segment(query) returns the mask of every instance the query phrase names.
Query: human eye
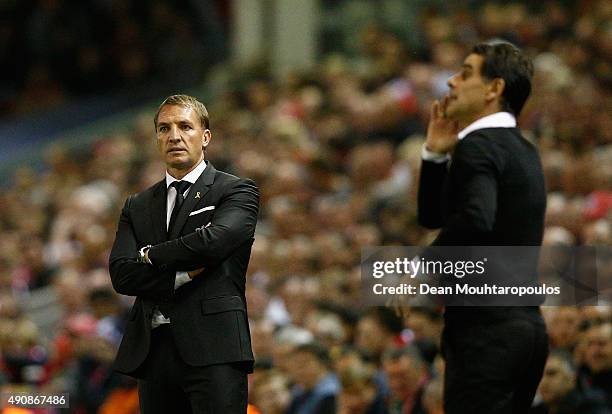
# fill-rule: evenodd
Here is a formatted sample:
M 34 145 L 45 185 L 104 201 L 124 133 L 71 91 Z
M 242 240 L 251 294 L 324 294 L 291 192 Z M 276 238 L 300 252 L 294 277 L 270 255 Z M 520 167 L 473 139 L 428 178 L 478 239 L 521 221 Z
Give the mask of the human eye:
M 158 129 L 158 131 L 164 133 L 162 132 L 166 132 L 168 131 L 168 127 L 166 126 L 160 126 Z

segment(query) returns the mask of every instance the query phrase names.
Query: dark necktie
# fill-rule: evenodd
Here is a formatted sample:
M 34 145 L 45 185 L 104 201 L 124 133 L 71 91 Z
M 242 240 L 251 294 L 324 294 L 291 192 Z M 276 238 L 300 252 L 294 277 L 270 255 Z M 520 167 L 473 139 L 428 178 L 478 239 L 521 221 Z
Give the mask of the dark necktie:
M 175 188 L 177 192 L 177 194 L 173 210 L 170 219 L 168 227 L 168 235 L 171 234 L 172 229 L 175 222 L 177 218 L 179 212 L 185 199 L 184 196 L 185 191 L 191 186 L 191 183 L 184 181 L 175 181 L 170 185 Z M 171 303 L 166 301 L 158 304 L 158 308 L 164 317 L 168 318 L 170 313 Z
M 175 181 L 170 186 L 175 188 L 177 192 L 174 208 L 173 208 L 168 227 L 168 234 L 171 234 L 174 225 L 177 218 L 179 212 L 185 199 L 184 196 L 185 191 L 191 186 L 191 183 L 186 181 Z

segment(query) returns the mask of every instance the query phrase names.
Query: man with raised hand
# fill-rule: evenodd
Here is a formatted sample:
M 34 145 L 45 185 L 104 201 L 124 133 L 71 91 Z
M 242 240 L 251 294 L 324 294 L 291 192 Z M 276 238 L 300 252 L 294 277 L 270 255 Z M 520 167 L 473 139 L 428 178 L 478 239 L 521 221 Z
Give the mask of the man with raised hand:
M 546 197 L 543 174 L 537 149 L 523 137 L 517 126 L 518 117 L 531 91 L 532 63 L 512 44 L 497 42 L 477 44 L 464 61 L 460 71 L 448 80 L 450 92 L 441 102 L 435 101 L 432 106 L 426 141 L 423 148 L 418 204 L 419 223 L 426 227 L 440 230 L 433 246 L 540 246 L 542 241 Z M 442 349 L 446 364 L 444 387 L 445 414 L 526 413 L 531 405 L 542 374 L 548 351 L 546 330 L 538 306 L 492 307 L 469 307 L 447 306 L 445 310 L 445 326 L 442 338 Z M 537 254 L 511 265 L 512 275 L 500 275 L 519 279 L 523 284 L 536 284 Z

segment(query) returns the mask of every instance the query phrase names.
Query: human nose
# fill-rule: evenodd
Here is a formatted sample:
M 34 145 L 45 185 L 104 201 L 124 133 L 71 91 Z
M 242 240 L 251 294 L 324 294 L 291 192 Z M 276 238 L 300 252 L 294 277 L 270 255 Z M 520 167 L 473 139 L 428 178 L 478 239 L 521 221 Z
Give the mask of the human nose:
M 447 81 L 447 86 L 452 89 L 453 88 L 456 86 L 456 81 L 458 74 L 456 73 L 449 77 Z
M 169 140 L 172 141 L 179 141 L 180 139 L 179 129 L 175 126 L 171 126 L 169 132 Z

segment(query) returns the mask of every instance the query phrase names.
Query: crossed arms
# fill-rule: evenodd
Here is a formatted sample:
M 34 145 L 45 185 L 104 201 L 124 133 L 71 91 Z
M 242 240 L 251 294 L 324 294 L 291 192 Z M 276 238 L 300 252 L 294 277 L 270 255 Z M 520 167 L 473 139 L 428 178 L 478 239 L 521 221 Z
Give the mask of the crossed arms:
M 168 298 L 172 295 L 177 271 L 188 271 L 200 268 L 212 269 L 229 257 L 234 251 L 245 243 L 251 241 L 254 235 L 259 206 L 259 190 L 252 181 L 245 179 L 230 183 L 230 187 L 220 199 L 211 226 L 197 228 L 194 232 L 151 247 L 147 254 L 153 265 L 139 262 L 137 252 L 140 247 L 130 218 L 131 196 L 126 202 L 121 213 L 116 237 L 109 260 L 109 267 L 111 279 L 114 289 L 120 294 L 158 299 Z

